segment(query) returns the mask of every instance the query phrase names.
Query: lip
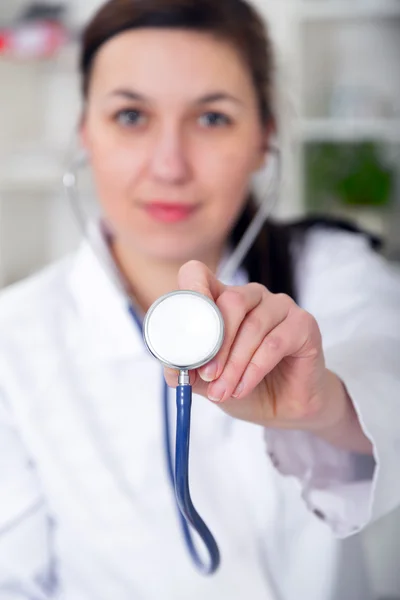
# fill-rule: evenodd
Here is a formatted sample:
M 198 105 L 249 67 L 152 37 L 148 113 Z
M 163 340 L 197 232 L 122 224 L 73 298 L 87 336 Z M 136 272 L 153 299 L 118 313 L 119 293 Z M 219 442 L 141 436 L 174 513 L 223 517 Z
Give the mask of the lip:
M 144 209 L 150 217 L 158 221 L 166 223 L 177 223 L 189 219 L 198 208 L 198 205 L 189 205 L 181 203 L 174 203 L 162 201 L 153 201 L 143 205 Z

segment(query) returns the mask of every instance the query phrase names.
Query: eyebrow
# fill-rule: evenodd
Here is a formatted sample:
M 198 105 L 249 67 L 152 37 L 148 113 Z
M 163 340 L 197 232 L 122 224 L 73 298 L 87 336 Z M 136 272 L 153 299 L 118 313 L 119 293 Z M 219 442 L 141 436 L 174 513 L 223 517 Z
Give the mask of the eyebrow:
M 108 97 L 121 97 L 130 100 L 143 101 L 145 102 L 149 100 L 144 96 L 138 93 L 128 89 L 118 89 L 108 94 Z
M 214 92 L 216 93 L 209 94 L 202 97 L 195 102 L 200 105 L 214 102 L 223 101 L 230 101 L 242 105 L 243 103 L 236 97 L 228 93 L 224 92 Z
M 228 93 L 224 92 L 214 92 L 201 97 L 195 101 L 195 105 L 200 105 L 207 104 L 220 101 L 230 101 L 236 104 L 242 105 L 243 103 L 236 97 Z M 113 91 L 108 95 L 111 97 L 121 97 L 125 99 L 133 101 L 148 102 L 151 100 L 143 95 L 139 93 L 129 89 L 122 88 Z

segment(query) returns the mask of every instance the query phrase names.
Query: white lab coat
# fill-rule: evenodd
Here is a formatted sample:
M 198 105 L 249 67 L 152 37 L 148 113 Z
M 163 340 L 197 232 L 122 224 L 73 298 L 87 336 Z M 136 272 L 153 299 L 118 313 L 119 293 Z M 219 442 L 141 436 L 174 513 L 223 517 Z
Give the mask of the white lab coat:
M 114 285 L 104 259 L 100 266 L 95 253 L 105 256 L 99 236 L 94 240 L 95 252 L 87 243 L 74 255 L 2 293 L 0 315 L 0 600 L 59 598 L 71 600 L 366 600 L 372 596 L 356 531 L 400 504 L 400 280 L 359 235 L 321 229 L 309 233 L 304 247 L 296 249 L 300 304 L 316 317 L 322 330 L 327 366 L 343 377 L 366 432 L 373 442 L 377 464 L 332 447 L 317 438 L 301 432 L 268 430 L 232 419 L 204 398 L 195 397 L 192 422 L 191 483 L 193 501 L 215 536 L 221 549 L 222 565 L 215 577 L 204 578 L 194 570 L 183 542 L 172 491 L 166 472 L 162 440 L 161 366 L 146 352 L 138 331 L 127 312 L 126 300 Z M 235 283 L 245 282 L 244 273 L 237 275 Z

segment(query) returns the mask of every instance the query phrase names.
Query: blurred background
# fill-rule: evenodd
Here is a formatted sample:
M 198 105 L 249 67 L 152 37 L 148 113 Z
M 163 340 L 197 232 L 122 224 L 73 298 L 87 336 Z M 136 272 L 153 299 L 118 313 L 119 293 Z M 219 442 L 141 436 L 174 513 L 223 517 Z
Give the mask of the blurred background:
M 281 201 L 276 211 L 277 218 L 292 218 L 315 213 L 345 217 L 383 238 L 383 252 L 391 260 L 400 264 L 400 0 L 252 0 L 268 20 L 277 51 L 278 77 L 277 103 L 281 125 L 281 142 L 284 154 L 284 178 Z M 70 213 L 61 188 L 62 175 L 76 145 L 75 135 L 80 109 L 79 82 L 76 68 L 79 36 L 83 24 L 100 4 L 102 0 L 46 0 L 39 2 L 24 0 L 0 0 L 0 288 L 15 282 L 74 249 L 79 241 L 79 231 Z M 376 524 L 363 536 L 378 599 L 400 598 L 400 515 L 400 511 Z

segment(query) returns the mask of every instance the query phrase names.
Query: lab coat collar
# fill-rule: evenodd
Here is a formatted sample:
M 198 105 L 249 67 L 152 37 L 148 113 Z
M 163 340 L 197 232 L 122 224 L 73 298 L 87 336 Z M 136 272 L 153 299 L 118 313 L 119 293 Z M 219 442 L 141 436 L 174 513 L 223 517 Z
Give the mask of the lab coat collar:
M 94 354 L 98 357 L 105 358 L 128 356 L 137 357 L 141 355 L 148 356 L 148 352 L 145 348 L 141 332 L 128 311 L 129 299 L 125 291 L 126 286 L 117 270 L 109 249 L 106 229 L 101 223 L 92 222 L 88 225 L 87 234 L 80 247 L 75 257 L 70 276 L 70 287 L 81 323 L 81 329 L 86 341 L 91 340 Z M 232 285 L 241 285 L 247 283 L 247 276 L 243 270 L 239 270 L 231 281 L 225 283 Z
M 92 222 L 88 226 L 86 235 L 75 257 L 70 277 L 70 287 L 81 324 L 81 330 L 84 336 L 85 342 L 91 342 L 93 353 L 96 357 L 105 358 L 129 356 L 133 357 L 146 353 L 141 332 L 128 311 L 129 299 L 124 289 L 124 284 L 117 272 L 108 247 L 105 230 L 101 224 Z

